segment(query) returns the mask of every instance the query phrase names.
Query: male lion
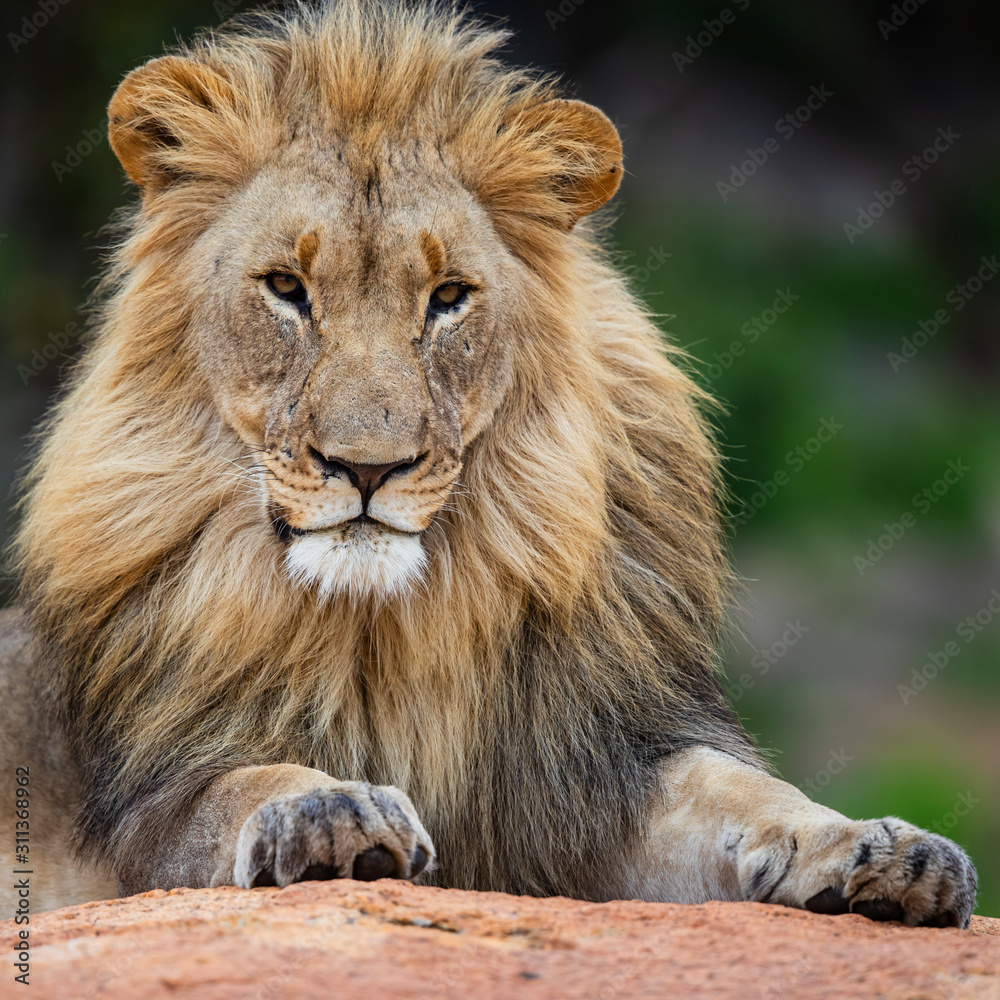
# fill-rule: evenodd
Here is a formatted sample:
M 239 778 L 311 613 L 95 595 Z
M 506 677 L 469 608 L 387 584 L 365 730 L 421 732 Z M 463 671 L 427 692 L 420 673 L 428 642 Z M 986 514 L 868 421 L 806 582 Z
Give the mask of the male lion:
M 96 332 L 48 424 L 27 484 L 17 548 L 22 607 L 3 617 L 5 773 L 29 767 L 35 906 L 167 886 L 284 885 L 303 879 L 403 877 L 449 886 L 592 899 L 753 900 L 930 925 L 968 926 L 975 895 L 975 869 L 956 845 L 895 818 L 853 822 L 769 775 L 721 692 L 714 661 L 729 579 L 716 504 L 718 459 L 699 409 L 703 395 L 673 361 L 650 318 L 602 251 L 589 215 L 614 195 L 623 173 L 619 135 L 596 108 L 559 97 L 552 81 L 503 67 L 492 55 L 505 36 L 443 8 L 344 0 L 248 20 L 131 72 L 110 102 L 110 144 L 141 194 L 113 258 Z M 74 850 L 89 862 L 85 876 L 74 871 Z

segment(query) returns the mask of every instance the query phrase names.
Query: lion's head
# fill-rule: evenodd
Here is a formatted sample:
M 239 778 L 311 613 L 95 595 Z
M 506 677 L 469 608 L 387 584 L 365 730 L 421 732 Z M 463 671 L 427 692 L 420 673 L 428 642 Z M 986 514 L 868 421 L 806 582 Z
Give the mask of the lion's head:
M 506 101 L 475 87 L 485 68 L 472 61 L 461 31 L 446 23 L 433 59 L 461 55 L 454 77 L 403 76 L 385 81 L 380 114 L 362 112 L 380 68 L 360 46 L 350 67 L 328 66 L 316 36 L 305 49 L 272 54 L 271 66 L 248 65 L 241 51 L 207 45 L 187 56 L 156 59 L 127 77 L 109 107 L 111 145 L 144 194 L 144 216 L 152 222 L 186 201 L 187 245 L 171 260 L 171 282 L 191 310 L 185 337 L 196 379 L 205 387 L 224 425 L 239 437 L 259 483 L 261 512 L 287 547 L 286 568 L 321 594 L 390 595 L 418 576 L 427 560 L 421 539 L 458 484 L 467 448 L 491 421 L 512 386 L 521 339 L 544 319 L 531 303 L 548 294 L 497 224 L 497 210 L 529 212 L 545 197 L 540 225 L 566 230 L 613 195 L 621 176 L 621 145 L 605 115 L 581 102 L 553 99 L 536 86 Z M 499 205 L 489 189 L 506 169 Z

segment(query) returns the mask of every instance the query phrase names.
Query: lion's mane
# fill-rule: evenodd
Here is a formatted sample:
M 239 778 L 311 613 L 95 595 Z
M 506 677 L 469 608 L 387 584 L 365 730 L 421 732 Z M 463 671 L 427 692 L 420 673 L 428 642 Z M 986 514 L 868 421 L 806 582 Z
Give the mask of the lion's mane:
M 550 221 L 558 216 L 559 143 L 497 126 L 511 109 L 555 95 L 554 82 L 505 68 L 493 57 L 505 34 L 445 10 L 346 0 L 236 24 L 199 40 L 180 54 L 211 65 L 238 96 L 219 110 L 211 133 L 196 115 L 162 155 L 178 181 L 127 216 L 105 280 L 102 312 L 66 392 L 47 419 L 27 482 L 16 552 L 22 588 L 52 692 L 87 778 L 79 844 L 114 863 L 138 851 L 150 856 L 199 792 L 222 771 L 245 764 L 302 763 L 342 778 L 397 784 L 410 794 L 438 844 L 442 884 L 540 894 L 608 895 L 615 866 L 634 842 L 658 760 L 681 747 L 704 743 L 749 759 L 754 752 L 721 692 L 713 664 L 729 579 L 716 505 L 718 458 L 699 410 L 702 400 L 585 221 L 568 235 Z M 180 261 L 225 199 L 316 108 L 353 135 L 417 126 L 490 213 L 499 236 L 536 274 L 536 330 L 516 358 L 514 386 L 495 420 L 467 450 L 461 490 L 425 536 L 429 570 L 421 587 L 375 607 L 340 599 L 323 605 L 282 571 L 280 551 L 241 472 L 246 450 L 220 422 L 187 343 L 191 309 L 174 278 Z

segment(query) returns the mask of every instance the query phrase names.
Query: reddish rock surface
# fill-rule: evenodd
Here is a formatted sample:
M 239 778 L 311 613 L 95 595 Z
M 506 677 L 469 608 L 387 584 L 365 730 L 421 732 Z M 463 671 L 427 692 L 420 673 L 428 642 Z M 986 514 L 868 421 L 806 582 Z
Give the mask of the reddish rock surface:
M 0 923 L 5 959 L 0 995 L 38 1000 L 199 998 L 422 998 L 583 998 L 603 1000 L 634 998 L 882 998 L 914 1000 L 1000 1000 L 1000 920 L 974 918 L 971 931 L 920 929 L 873 923 L 856 916 L 828 917 L 767 905 L 714 903 L 697 906 L 619 902 L 605 904 L 441 890 L 385 880 L 371 884 L 349 881 L 297 884 L 286 889 L 157 891 L 123 900 L 92 903 L 30 918 L 30 988 L 12 982 L 13 923 Z

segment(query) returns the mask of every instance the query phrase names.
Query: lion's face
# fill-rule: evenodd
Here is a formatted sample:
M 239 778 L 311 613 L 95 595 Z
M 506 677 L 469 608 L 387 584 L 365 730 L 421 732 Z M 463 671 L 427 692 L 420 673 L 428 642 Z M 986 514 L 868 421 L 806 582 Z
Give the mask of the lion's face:
M 254 470 L 262 530 L 273 530 L 290 573 L 323 595 L 389 596 L 416 579 L 424 565 L 426 532 L 453 492 L 471 443 L 488 426 L 513 381 L 514 361 L 527 370 L 523 345 L 539 335 L 560 296 L 540 278 L 539 261 L 562 255 L 574 224 L 613 196 L 621 177 L 621 143 L 611 121 L 590 105 L 555 98 L 539 83 L 528 97 L 514 98 L 520 77 L 501 75 L 468 38 L 456 33 L 422 54 L 422 71 L 403 62 L 391 71 L 367 38 L 358 40 L 357 61 L 333 62 L 325 45 L 298 38 L 300 64 L 278 43 L 261 65 L 224 50 L 200 57 L 165 56 L 137 69 L 121 84 L 109 107 L 109 139 L 124 168 L 143 191 L 143 253 L 171 261 L 170 274 L 154 274 L 169 301 L 183 300 L 186 343 L 194 343 L 199 379 Z M 450 45 L 462 68 L 444 70 Z M 165 256 L 173 239 L 184 244 L 177 257 Z M 535 365 L 531 392 L 545 393 Z
M 416 578 L 425 562 L 421 536 L 445 504 L 461 473 L 464 449 L 491 418 L 511 378 L 510 343 L 504 331 L 516 267 L 481 207 L 442 169 L 423 165 L 432 154 L 415 146 L 353 165 L 333 154 L 292 148 L 230 201 L 219 222 L 196 245 L 194 270 L 202 284 L 194 327 L 202 370 L 223 420 L 235 430 L 253 461 L 262 514 L 287 549 L 287 570 L 322 593 L 391 594 Z

